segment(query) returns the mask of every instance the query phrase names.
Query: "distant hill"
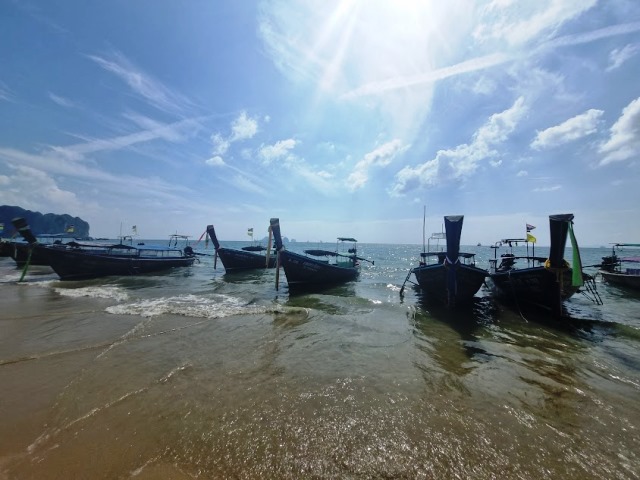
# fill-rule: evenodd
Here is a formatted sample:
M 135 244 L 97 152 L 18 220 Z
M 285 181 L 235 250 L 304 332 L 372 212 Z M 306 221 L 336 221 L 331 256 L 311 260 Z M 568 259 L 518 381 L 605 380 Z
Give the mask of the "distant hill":
M 2 205 L 0 208 L 0 224 L 4 224 L 4 230 L 0 232 L 0 236 L 7 237 L 11 236 L 15 230 L 11 220 L 17 217 L 21 217 L 25 218 L 35 235 L 64 233 L 73 225 L 73 231 L 72 236 L 80 238 L 89 237 L 90 226 L 87 222 L 78 217 L 73 217 L 67 214 L 59 214 L 34 212 L 20 207 Z

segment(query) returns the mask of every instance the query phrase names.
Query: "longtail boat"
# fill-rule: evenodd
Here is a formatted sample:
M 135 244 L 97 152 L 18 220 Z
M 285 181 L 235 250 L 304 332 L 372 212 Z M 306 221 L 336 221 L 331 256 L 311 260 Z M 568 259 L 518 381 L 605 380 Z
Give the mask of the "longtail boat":
M 535 255 L 535 246 L 533 241 L 531 255 L 529 251 L 530 235 L 525 238 L 514 238 L 504 239 L 494 244 L 494 258 L 490 260 L 489 279 L 491 288 L 496 297 L 514 304 L 519 308 L 530 306 L 541 307 L 551 311 L 553 317 L 560 317 L 563 313 L 563 302 L 579 291 L 581 287 L 593 294 L 593 300 L 597 303 L 601 303 L 592 277 L 583 272 L 580 253 L 573 229 L 574 214 L 549 215 L 550 235 L 550 249 L 548 257 Z M 573 256 L 573 269 L 564 257 L 568 234 L 570 234 Z M 527 248 L 526 255 L 515 255 L 513 247 L 523 243 Z M 508 251 L 497 258 L 498 249 L 503 246 L 508 246 Z
M 22 218 L 17 218 L 11 221 L 29 245 L 32 252 L 42 256 L 61 279 L 66 280 L 87 279 L 108 276 L 116 276 L 137 275 L 161 271 L 177 267 L 191 266 L 196 258 L 192 248 L 187 245 L 182 249 L 171 245 L 177 242 L 178 238 L 187 239 L 184 235 L 171 235 L 168 246 L 141 245 L 135 246 L 122 243 L 116 244 L 86 244 L 75 242 L 70 242 L 63 244 L 42 244 L 37 241 L 26 221 Z
M 640 290 L 640 255 L 618 257 L 618 252 L 626 247 L 637 248 L 640 244 L 630 243 L 614 243 L 612 249 L 612 256 L 603 257 L 599 272 L 606 282 L 615 285 Z
M 470 303 L 483 284 L 488 273 L 487 271 L 476 266 L 474 253 L 468 253 L 460 252 L 460 241 L 464 215 L 444 216 L 445 234 L 433 234 L 430 239 L 446 238 L 446 251 L 432 251 L 431 248 L 421 253 L 420 265 L 411 269 L 405 280 L 405 284 L 413 274 L 427 302 L 434 302 L 444 304 L 451 307 Z M 405 288 L 403 283 L 401 294 Z
M 271 268 L 275 268 L 276 264 L 276 253 L 271 251 L 271 241 L 272 235 L 269 231 L 269 245 L 266 247 L 259 245 L 251 245 L 237 249 L 222 247 L 216 235 L 215 229 L 213 225 L 207 225 L 207 232 L 213 243 L 215 250 L 214 268 L 217 268 L 217 258 L 219 257 L 226 272 L 230 272 L 242 270 Z
M 277 253 L 276 290 L 279 283 L 279 269 L 282 265 L 290 289 L 309 287 L 323 287 L 352 281 L 358 278 L 360 271 L 360 261 L 373 262 L 357 255 L 357 240 L 350 237 L 338 237 L 335 251 L 320 249 L 314 249 L 304 250 L 304 254 L 288 251 L 283 245 L 280 228 L 279 219 L 273 217 L 270 221 Z

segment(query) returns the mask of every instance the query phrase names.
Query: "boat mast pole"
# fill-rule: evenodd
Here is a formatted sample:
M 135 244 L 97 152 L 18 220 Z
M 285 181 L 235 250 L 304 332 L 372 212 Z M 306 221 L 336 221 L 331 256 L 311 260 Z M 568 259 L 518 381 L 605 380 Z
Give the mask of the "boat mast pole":
M 425 231 L 426 225 L 426 205 L 424 205 L 423 210 L 423 253 L 427 252 L 426 251 L 425 248 L 425 239 L 426 235 Z

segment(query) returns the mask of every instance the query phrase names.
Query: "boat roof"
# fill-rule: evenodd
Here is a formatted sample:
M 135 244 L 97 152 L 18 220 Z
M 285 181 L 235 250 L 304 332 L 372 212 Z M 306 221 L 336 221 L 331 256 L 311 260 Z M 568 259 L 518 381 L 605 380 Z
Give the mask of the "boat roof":
M 338 237 L 337 239 L 338 241 L 342 241 L 357 242 L 357 240 L 353 238 L 349 237 Z
M 73 235 L 68 233 L 58 233 L 54 234 L 42 234 L 36 235 L 36 237 L 45 238 L 73 238 Z
M 114 249 L 140 250 L 157 251 L 181 251 L 181 249 L 167 246 L 159 245 L 139 245 L 135 246 L 123 244 L 117 244 L 110 245 L 107 247 Z M 99 248 L 100 246 L 104 247 L 104 245 L 94 245 Z M 83 245 L 86 246 L 94 246 L 92 245 Z
M 440 252 L 421 252 L 421 257 L 436 256 L 442 255 L 446 255 L 446 252 L 442 251 Z M 471 253 L 459 252 L 458 256 L 464 258 L 472 258 L 476 255 L 475 253 Z
M 521 242 L 527 242 L 529 241 L 525 238 L 526 239 L 520 238 L 507 238 L 509 239 L 505 239 L 499 240 L 503 243 L 516 242 L 514 243 Z
M 333 251 L 316 249 L 312 249 L 308 250 L 304 250 L 304 253 L 314 256 L 337 256 L 337 253 Z
M 619 247 L 640 247 L 640 243 L 615 243 L 614 246 Z

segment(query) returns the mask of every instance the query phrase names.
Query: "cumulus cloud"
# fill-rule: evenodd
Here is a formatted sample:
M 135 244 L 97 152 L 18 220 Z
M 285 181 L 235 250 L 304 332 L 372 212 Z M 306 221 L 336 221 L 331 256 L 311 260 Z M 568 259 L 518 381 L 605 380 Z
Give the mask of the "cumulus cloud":
M 579 139 L 597 132 L 598 124 L 600 119 L 604 113 L 602 110 L 591 109 L 566 121 L 556 126 L 537 132 L 536 138 L 531 144 L 531 148 L 538 150 L 543 150 L 559 146 Z
M 222 157 L 216 155 L 206 160 L 205 164 L 212 166 L 224 166 L 226 165 Z
M 258 132 L 258 125 L 257 120 L 248 116 L 246 112 L 243 111 L 233 122 L 231 126 L 232 132 L 229 142 L 233 142 L 252 138 Z
M 292 149 L 296 146 L 297 142 L 293 139 L 287 139 L 285 140 L 279 141 L 272 145 L 267 145 L 261 147 L 258 153 L 264 164 L 270 164 L 274 160 L 285 157 L 289 154 Z
M 383 167 L 388 165 L 398 156 L 405 152 L 411 145 L 403 145 L 402 141 L 397 138 L 380 146 L 374 150 L 366 154 L 363 159 L 358 162 L 349 176 L 347 180 L 347 185 L 350 190 L 354 191 L 364 186 L 368 180 L 368 175 L 369 169 L 375 166 Z
M 620 117 L 610 129 L 610 135 L 608 140 L 600 146 L 599 150 L 604 156 L 598 165 L 603 166 L 614 162 L 623 161 L 632 158 L 638 158 L 638 152 L 640 152 L 640 97 L 634 100 L 624 108 Z
M 222 157 L 228 153 L 233 143 L 253 138 L 258 131 L 258 124 L 257 119 L 250 117 L 244 110 L 232 121 L 230 126 L 231 130 L 230 134 L 226 136 L 219 132 L 213 133 L 210 137 L 212 144 L 211 158 L 205 162 L 210 165 L 220 165 L 214 160 L 217 156 L 222 162 Z
M 222 137 L 219 133 L 216 133 L 211 136 L 212 146 L 212 153 L 214 156 L 218 156 L 226 154 L 230 146 L 230 142 L 226 139 Z
M 85 206 L 74 193 L 63 189 L 58 185 L 55 179 L 42 170 L 22 165 L 8 165 L 14 170 L 9 176 L 3 176 L 4 180 L 0 179 L 3 187 L 0 191 L 0 204 L 11 205 L 21 205 L 25 208 L 31 208 L 36 210 L 53 211 L 59 210 L 68 212 L 75 211 L 81 211 Z M 38 184 L 38 188 L 32 187 Z M 29 195 L 24 194 L 29 191 Z
M 415 167 L 406 166 L 396 174 L 394 185 L 390 188 L 390 195 L 395 196 L 402 195 L 422 186 L 432 185 L 438 182 L 464 179 L 475 172 L 481 161 L 488 159 L 494 159 L 494 165 L 498 164 L 495 159 L 498 155 L 496 147 L 506 141 L 528 110 L 523 97 L 519 97 L 509 109 L 492 115 L 486 123 L 476 131 L 470 144 L 463 144 L 450 149 L 438 151 L 435 158 Z

